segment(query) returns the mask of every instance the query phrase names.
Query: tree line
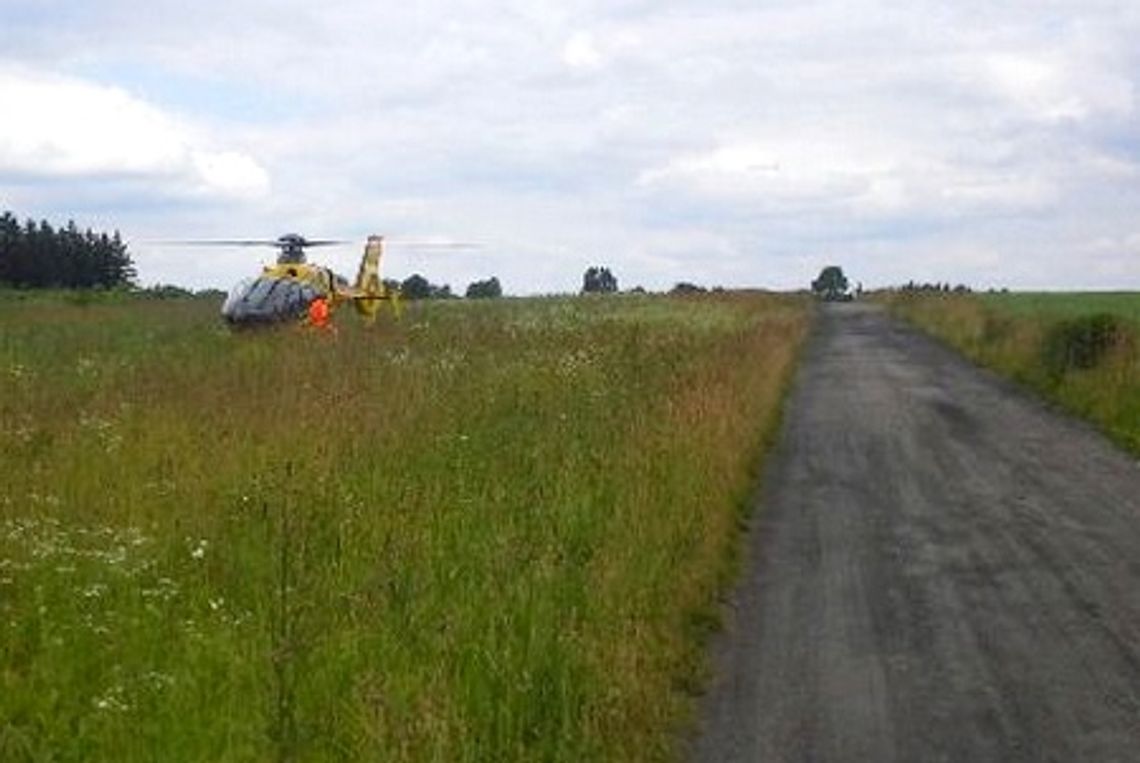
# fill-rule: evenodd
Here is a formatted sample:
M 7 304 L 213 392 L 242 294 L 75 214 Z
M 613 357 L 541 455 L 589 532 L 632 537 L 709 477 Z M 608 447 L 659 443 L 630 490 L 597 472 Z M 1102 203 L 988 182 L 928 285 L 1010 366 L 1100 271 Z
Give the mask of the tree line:
M 431 283 L 427 278 L 416 272 L 402 281 L 391 279 L 385 279 L 385 286 L 390 289 L 397 289 L 405 299 L 417 300 L 428 299 L 450 299 L 458 297 L 448 284 L 439 285 Z M 487 279 L 475 281 L 468 285 L 464 296 L 469 299 L 490 298 L 497 298 L 502 296 L 502 287 L 497 277 L 493 276 Z
M 401 281 L 393 280 L 384 282 L 390 288 L 397 288 L 404 298 L 412 300 L 435 299 L 448 299 L 458 297 L 447 284 L 440 285 L 434 284 L 418 272 Z M 616 293 L 618 289 L 617 279 L 608 267 L 592 266 L 584 272 L 581 294 L 601 294 Z M 498 278 L 493 276 L 487 279 L 475 281 L 469 284 L 464 295 L 467 299 L 497 298 L 502 296 L 502 288 Z
M 973 290 L 968 286 L 964 284 L 960 284 L 952 286 L 949 282 L 919 283 L 912 280 L 896 289 L 899 291 L 910 293 L 969 293 Z
M 73 219 L 58 229 L 45 220 L 37 222 L 29 218 L 22 225 L 12 211 L 4 211 L 0 216 L 0 286 L 23 288 L 96 288 L 135 287 L 136 272 L 131 258 L 118 230 L 110 234 L 79 229 Z M 418 272 L 402 280 L 386 279 L 384 285 L 398 290 L 409 300 L 458 298 L 448 284 L 436 285 Z M 592 266 L 585 271 L 581 290 L 582 294 L 610 294 L 619 292 L 618 279 L 607 266 Z M 499 279 L 495 276 L 469 284 L 463 296 L 470 299 L 498 298 L 504 294 Z M 178 297 L 193 293 L 176 286 L 158 285 L 142 291 L 148 295 L 158 297 Z M 682 295 L 704 292 L 704 288 L 683 281 L 669 293 Z M 630 293 L 644 293 L 644 289 L 636 286 Z
M 0 214 L 0 284 L 23 288 L 109 288 L 132 285 L 136 275 L 127 247 L 117 230 L 110 235 L 104 232 L 96 233 L 89 228 L 81 231 L 73 221 L 56 230 L 45 219 L 37 223 L 31 219 L 21 224 L 12 212 L 6 211 Z
M 447 284 L 439 285 L 433 283 L 417 272 L 401 281 L 396 279 L 385 279 L 385 287 L 398 290 L 405 299 L 413 300 L 436 299 L 451 299 L 460 297 Z M 620 292 L 618 280 L 609 267 L 603 266 L 591 266 L 583 273 L 581 294 L 616 294 Z M 501 298 L 503 291 L 498 278 L 493 276 L 487 279 L 475 281 L 469 284 L 463 296 L 469 299 Z M 684 281 L 676 283 L 667 293 L 672 296 L 688 296 L 709 293 L 719 293 L 725 290 L 721 287 L 708 288 L 689 282 Z M 648 293 L 642 286 L 635 286 L 625 292 L 629 294 L 644 294 Z

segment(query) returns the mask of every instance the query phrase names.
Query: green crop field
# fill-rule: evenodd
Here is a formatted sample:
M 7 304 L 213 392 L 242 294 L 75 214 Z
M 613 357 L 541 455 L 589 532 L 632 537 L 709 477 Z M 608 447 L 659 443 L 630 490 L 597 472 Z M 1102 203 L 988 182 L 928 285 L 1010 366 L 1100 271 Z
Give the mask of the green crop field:
M 893 293 L 881 297 L 896 314 L 952 344 L 974 360 L 1034 389 L 1078 415 L 1089 418 L 1122 445 L 1140 454 L 1140 292 L 1110 293 L 1017 293 L 961 295 Z
M 346 319 L 335 337 L 294 330 L 232 334 L 220 327 L 210 301 L 18 299 L 7 296 L 0 310 L 0 760 L 77 760 L 651 760 L 671 758 L 701 676 L 701 640 L 715 620 L 715 600 L 729 576 L 740 520 L 811 314 L 809 304 L 792 296 L 736 295 L 688 299 L 620 297 L 418 304 L 399 322 L 364 328 Z
M 979 294 L 979 298 L 988 304 L 1019 316 L 1038 318 L 1060 317 L 1067 318 L 1101 312 L 1113 313 L 1140 324 L 1140 292 L 1012 292 L 1000 294 Z

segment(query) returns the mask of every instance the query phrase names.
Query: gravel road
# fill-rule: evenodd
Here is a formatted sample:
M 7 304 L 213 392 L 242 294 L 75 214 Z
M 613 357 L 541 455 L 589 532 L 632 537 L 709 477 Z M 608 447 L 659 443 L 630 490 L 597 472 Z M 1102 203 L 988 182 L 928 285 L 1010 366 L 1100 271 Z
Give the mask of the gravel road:
M 713 644 L 714 680 L 701 705 L 699 732 L 689 743 L 694 761 L 1140 761 L 1140 464 L 1085 425 L 1059 413 L 868 306 L 852 304 L 827 306 L 800 370 L 780 441 L 769 462 L 760 507 L 747 541 L 748 555 L 725 630 Z

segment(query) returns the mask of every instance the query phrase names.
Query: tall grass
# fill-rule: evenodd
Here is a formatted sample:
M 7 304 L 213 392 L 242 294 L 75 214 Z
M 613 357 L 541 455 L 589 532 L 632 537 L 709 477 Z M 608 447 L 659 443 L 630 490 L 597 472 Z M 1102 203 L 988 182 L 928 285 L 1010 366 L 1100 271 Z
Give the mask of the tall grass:
M 1034 294 L 944 295 L 892 295 L 885 297 L 891 310 L 963 351 L 966 355 L 1039 392 L 1077 414 L 1092 420 L 1121 444 L 1140 454 L 1140 294 Z
M 87 305 L 19 299 L 0 306 L 0 760 L 652 760 L 668 758 L 700 677 L 700 641 L 727 571 L 742 511 L 808 320 L 807 306 L 789 297 L 731 296 L 690 300 L 651 298 L 532 300 L 418 305 L 401 324 L 364 329 L 346 321 L 336 337 L 292 331 L 234 335 L 219 328 L 212 303 L 182 301 Z

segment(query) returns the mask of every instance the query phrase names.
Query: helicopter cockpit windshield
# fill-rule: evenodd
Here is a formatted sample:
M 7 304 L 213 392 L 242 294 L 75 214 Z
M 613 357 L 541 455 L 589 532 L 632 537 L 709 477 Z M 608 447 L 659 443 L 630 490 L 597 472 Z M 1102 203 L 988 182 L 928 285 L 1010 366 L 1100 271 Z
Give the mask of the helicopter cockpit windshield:
M 290 279 L 262 276 L 241 281 L 230 292 L 222 307 L 221 314 L 230 324 L 263 324 L 300 318 L 305 312 L 310 302 L 318 296 L 318 292 L 309 285 Z

